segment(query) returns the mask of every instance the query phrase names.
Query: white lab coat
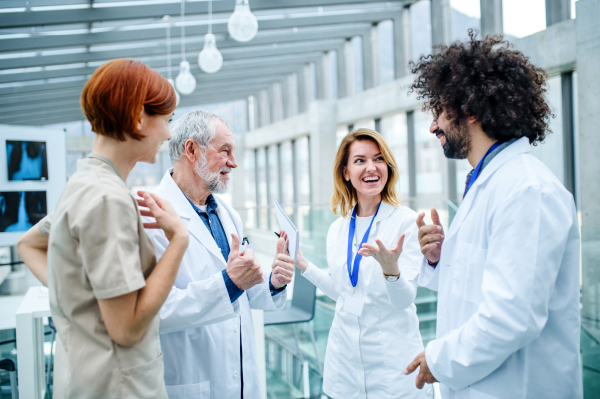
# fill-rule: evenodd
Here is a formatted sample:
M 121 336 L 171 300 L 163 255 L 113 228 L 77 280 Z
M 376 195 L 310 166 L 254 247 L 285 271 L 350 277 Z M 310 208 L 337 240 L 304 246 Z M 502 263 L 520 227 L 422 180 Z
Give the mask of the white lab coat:
M 167 390 L 170 399 L 239 399 L 241 391 L 240 346 L 240 324 L 243 352 L 244 399 L 261 398 L 259 376 L 258 355 L 256 349 L 253 325 L 250 308 L 274 310 L 284 308 L 287 296 L 286 290 L 272 297 L 269 286 L 269 271 L 264 271 L 264 282 L 244 292 L 232 305 L 222 275 L 226 263 L 220 250 L 209 231 L 172 178 L 169 169 L 154 193 L 169 200 L 186 225 L 190 233 L 190 242 L 182 261 L 174 285 L 160 311 L 160 330 Z M 241 240 L 243 236 L 242 224 L 238 213 L 215 196 L 218 205 L 217 212 L 231 247 L 231 233 L 235 233 Z M 146 230 L 156 247 L 158 259 L 165 252 L 168 242 L 162 230 Z
M 369 233 L 368 243 L 376 245 L 375 239 L 379 238 L 387 248 L 395 248 L 400 234 L 406 233 L 403 250 L 398 262 L 401 273 L 401 279 L 393 283 L 385 281 L 380 264 L 372 257 L 363 257 L 360 264 L 355 296 L 362 298 L 364 302 L 361 318 L 355 316 L 343 309 L 346 298 L 354 292 L 347 271 L 347 251 L 350 216 L 337 219 L 330 227 L 327 238 L 327 259 L 329 267 L 329 275 L 311 263 L 303 275 L 336 302 L 335 316 L 329 334 L 325 359 L 323 389 L 325 393 L 335 399 L 348 399 L 429 398 L 433 395 L 431 385 L 422 391 L 416 389 L 414 376 L 405 376 L 403 372 L 407 366 L 423 348 L 414 301 L 416 294 L 416 278 L 419 272 L 422 257 L 417 239 L 416 213 L 405 206 L 395 207 L 383 201 Z
M 438 292 L 437 337 L 426 346 L 426 360 L 432 373 L 441 383 L 442 397 L 451 399 L 528 398 L 565 399 L 582 397 L 581 367 L 579 349 L 580 322 L 579 301 L 579 259 L 580 243 L 577 217 L 572 196 L 546 167 L 532 155 L 527 138 L 521 138 L 500 152 L 483 170 L 464 199 L 444 240 L 440 261 L 435 269 L 423 261 L 418 283 Z

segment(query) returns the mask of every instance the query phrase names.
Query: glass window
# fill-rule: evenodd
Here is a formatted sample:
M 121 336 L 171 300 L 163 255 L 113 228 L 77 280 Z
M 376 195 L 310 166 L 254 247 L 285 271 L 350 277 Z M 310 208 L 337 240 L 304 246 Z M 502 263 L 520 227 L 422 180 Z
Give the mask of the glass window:
M 354 81 L 354 92 L 357 93 L 362 92 L 364 89 L 363 71 L 362 54 L 362 36 L 356 36 L 351 39 L 353 61 Z
M 290 205 L 294 204 L 294 186 L 292 145 L 290 140 L 279 144 L 279 154 L 281 162 L 281 179 L 282 197 L 280 200 L 283 205 Z
M 430 0 L 422 0 L 410 6 L 411 31 L 412 53 L 412 59 L 418 59 L 420 55 L 427 55 L 431 53 L 432 42 L 431 27 L 431 23 Z
M 349 133 L 349 129 L 348 125 L 340 125 L 337 127 L 336 134 L 336 148 L 338 148 L 344 137 Z
M 518 0 L 503 0 L 503 26 L 504 32 L 509 40 L 512 38 L 521 38 L 546 29 L 545 0 L 530 0 L 526 1 Z
M 303 137 L 295 140 L 296 162 L 296 175 L 298 192 L 297 199 L 299 204 L 310 204 L 310 170 L 309 147 L 309 141 L 308 137 Z
M 548 90 L 546 93 L 546 98 L 555 117 L 550 120 L 549 126 L 552 133 L 547 134 L 545 142 L 532 147 L 532 153 L 546 165 L 557 177 L 560 181 L 564 183 L 564 155 L 562 119 L 562 100 L 561 77 L 557 76 L 548 79 Z
M 383 84 L 394 80 L 395 76 L 394 67 L 394 53 L 393 30 L 393 20 L 387 20 L 379 23 L 378 26 L 379 46 L 380 54 L 380 83 Z
M 247 214 L 243 221 L 244 221 L 244 228 L 256 228 L 256 182 L 255 159 L 255 155 L 254 150 L 248 150 L 244 152 L 244 160 L 243 164 L 245 171 L 245 195 L 244 206 L 247 210 Z
M 399 181 L 397 187 L 398 193 L 403 203 L 408 204 L 409 192 L 409 182 L 407 144 L 407 120 L 405 112 L 381 118 L 381 133 L 390 147 L 397 164 L 399 173 Z
M 256 164 L 257 195 L 258 217 L 258 228 L 267 229 L 268 227 L 267 208 L 266 208 L 268 199 L 267 196 L 267 182 L 266 159 L 266 155 L 264 147 L 259 149 L 255 150 Z
M 271 229 L 278 230 L 278 223 L 277 223 L 273 205 L 275 199 L 281 202 L 279 184 L 278 146 L 276 145 L 270 145 L 267 150 L 267 161 L 268 165 L 267 172 L 268 178 L 267 182 L 268 194 L 268 198 L 269 218 L 271 225 Z
M 480 22 L 481 15 L 480 8 L 480 0 L 451 0 L 452 14 L 452 40 L 468 40 L 468 29 L 471 28 L 479 30 L 481 25 Z

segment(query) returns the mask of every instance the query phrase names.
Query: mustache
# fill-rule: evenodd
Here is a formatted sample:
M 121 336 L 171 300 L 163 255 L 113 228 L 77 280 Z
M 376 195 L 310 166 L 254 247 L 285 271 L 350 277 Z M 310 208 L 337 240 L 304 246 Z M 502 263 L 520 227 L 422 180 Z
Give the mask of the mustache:
M 225 166 L 226 167 L 222 167 L 219 171 L 219 173 L 223 172 L 227 172 L 228 173 L 232 171 L 232 168 Z

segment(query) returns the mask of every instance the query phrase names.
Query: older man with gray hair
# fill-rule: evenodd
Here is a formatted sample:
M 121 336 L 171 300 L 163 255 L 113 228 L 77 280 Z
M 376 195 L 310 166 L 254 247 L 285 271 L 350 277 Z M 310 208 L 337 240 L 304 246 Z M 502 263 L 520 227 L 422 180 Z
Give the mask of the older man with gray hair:
M 155 193 L 169 200 L 186 224 L 190 234 L 190 243 L 182 261 L 175 283 L 160 312 L 160 336 L 164 359 L 167 391 L 171 399 L 210 398 L 214 399 L 237 398 L 253 399 L 261 397 L 253 323 L 250 309 L 280 309 L 284 307 L 287 295 L 285 288 L 293 276 L 293 259 L 284 253 L 285 241 L 280 237 L 271 271 L 263 272 L 251 249 L 240 250 L 240 237 L 244 237 L 241 219 L 237 212 L 212 193 L 223 193 L 227 188 L 230 171 L 238 166 L 234 156 L 235 143 L 230 128 L 224 120 L 206 111 L 192 111 L 173 123 L 169 150 L 173 168 L 167 171 Z M 165 252 L 168 242 L 162 231 L 148 228 L 147 232 L 154 243 L 159 257 Z

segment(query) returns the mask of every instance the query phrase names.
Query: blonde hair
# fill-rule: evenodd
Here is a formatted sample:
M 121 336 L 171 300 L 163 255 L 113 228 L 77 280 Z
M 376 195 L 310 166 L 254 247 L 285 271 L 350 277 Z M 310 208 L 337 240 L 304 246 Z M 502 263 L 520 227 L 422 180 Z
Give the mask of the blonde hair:
M 369 140 L 376 143 L 388 167 L 388 179 L 384 188 L 381 193 L 382 200 L 390 204 L 397 206 L 401 204 L 396 191 L 396 185 L 399 179 L 396 161 L 390 148 L 385 141 L 382 135 L 373 130 L 365 128 L 361 128 L 345 136 L 338 149 L 334 162 L 334 190 L 331 199 L 331 208 L 334 214 L 346 217 L 352 210 L 357 200 L 357 195 L 356 190 L 350 181 L 344 180 L 344 169 L 347 165 L 350 153 L 349 153 L 351 145 L 357 141 Z

